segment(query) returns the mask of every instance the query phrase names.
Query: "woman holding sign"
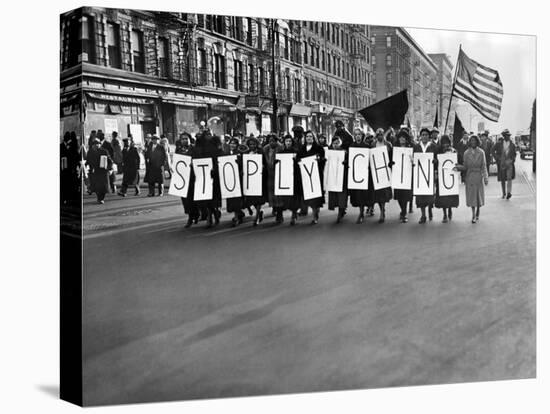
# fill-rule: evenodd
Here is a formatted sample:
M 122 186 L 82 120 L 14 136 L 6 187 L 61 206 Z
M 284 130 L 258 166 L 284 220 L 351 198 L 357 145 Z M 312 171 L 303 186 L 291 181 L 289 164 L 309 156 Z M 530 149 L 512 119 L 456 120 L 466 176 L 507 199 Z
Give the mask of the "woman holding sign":
M 254 206 L 256 213 L 254 221 L 252 226 L 256 226 L 263 221 L 263 215 L 262 206 L 266 201 L 265 195 L 267 192 L 267 177 L 265 169 L 265 161 L 263 161 L 263 153 L 259 147 L 259 140 L 253 137 L 249 137 L 246 143 L 248 150 L 247 154 L 251 154 L 262 155 L 262 165 L 259 167 L 262 172 L 262 195 L 258 196 L 244 196 L 244 206 L 248 208 Z
M 311 130 L 308 130 L 305 135 L 305 145 L 300 148 L 297 155 L 298 161 L 306 157 L 315 156 L 317 160 L 317 165 L 319 173 L 319 177 L 323 177 L 323 172 L 325 160 L 325 152 L 322 146 L 317 141 L 314 134 Z M 312 224 L 317 224 L 319 217 L 319 210 L 324 204 L 324 190 L 322 187 L 322 179 L 321 182 L 321 186 L 322 196 L 306 200 L 303 201 L 305 205 L 312 208 L 313 212 L 313 217 Z
M 338 209 L 337 223 L 341 223 L 346 211 L 347 205 L 348 194 L 347 183 L 347 153 L 342 146 L 342 139 L 339 135 L 335 135 L 332 140 L 330 148 L 332 150 L 339 151 L 343 151 L 346 155 L 344 158 L 343 178 L 342 189 L 341 191 L 328 191 L 328 209 L 333 210 Z
M 365 207 L 372 207 L 374 204 L 374 191 L 370 191 L 371 187 L 370 185 L 369 189 L 364 190 L 362 189 L 351 189 L 349 190 L 351 206 L 359 208 L 359 215 L 356 222 L 358 224 L 364 223 L 363 222 L 365 214 Z M 368 146 L 365 142 L 365 135 L 361 129 L 355 127 L 353 135 L 354 140 L 350 147 L 355 148 L 368 148 Z
M 273 210 L 276 215 L 276 219 L 277 223 L 282 223 L 282 209 L 279 215 L 278 210 L 283 206 L 279 196 L 275 196 L 275 182 L 276 154 L 282 151 L 283 147 L 278 141 L 278 138 L 276 134 L 269 134 L 267 138 L 269 143 L 263 148 L 263 150 L 266 169 L 267 183 L 267 195 L 268 201 Z
M 442 222 L 445 223 L 452 219 L 452 208 L 458 207 L 459 203 L 459 195 L 452 195 L 440 196 L 439 191 L 439 186 L 436 181 L 436 191 L 435 208 L 443 208 L 443 218 Z M 440 140 L 440 154 L 449 153 L 456 153 L 456 151 L 451 145 L 450 137 L 447 135 L 443 135 Z
M 412 202 L 413 198 L 412 185 L 412 175 L 411 173 L 410 189 L 394 189 L 394 198 L 397 200 L 401 210 L 400 215 L 400 219 L 402 223 L 408 223 L 407 212 L 407 205 Z M 395 146 L 402 148 L 414 148 L 407 130 L 401 129 L 397 134 L 396 139 L 397 141 Z
M 430 139 L 430 132 L 427 127 L 420 130 L 420 142 L 414 146 L 413 152 L 418 153 L 430 153 L 434 154 L 434 160 L 433 162 L 435 171 L 435 156 L 437 152 L 437 148 Z M 434 203 L 434 195 L 416 195 L 416 203 L 417 207 L 421 209 L 421 217 L 419 221 L 420 224 L 426 223 L 426 207 L 430 208 L 429 209 L 429 219 L 432 220 L 432 207 Z
M 237 197 L 227 198 L 226 201 L 226 209 L 228 213 L 232 213 L 235 215 L 232 219 L 232 226 L 234 227 L 242 223 L 245 215 L 242 210 L 243 208 L 243 199 L 242 195 Z M 242 157 L 240 152 L 238 149 L 240 143 L 239 142 L 238 138 L 234 137 L 229 139 L 227 150 L 225 151 L 225 155 L 237 155 L 237 163 L 239 170 L 239 177 L 242 177 Z
M 472 135 L 469 139 L 468 143 L 469 147 L 464 153 L 463 160 L 463 165 L 457 164 L 456 168 L 461 171 L 465 171 L 466 199 L 467 206 L 471 207 L 472 213 L 472 223 L 476 223 L 479 219 L 480 211 L 480 207 L 484 205 L 484 188 L 483 184 L 488 185 L 488 175 L 486 167 L 486 158 L 483 150 L 479 148 L 480 144 L 480 140 L 476 135 Z
M 287 134 L 284 138 L 283 143 L 283 148 L 279 153 L 289 153 L 294 155 L 293 170 L 294 186 L 293 184 L 294 194 L 292 195 L 279 196 L 281 202 L 281 206 L 277 213 L 278 221 L 282 223 L 282 212 L 285 210 L 290 210 L 292 214 L 291 217 L 290 225 L 295 225 L 297 220 L 297 212 L 300 206 L 300 195 L 302 192 L 300 174 L 296 158 L 297 153 L 295 143 L 291 135 Z
M 380 210 L 380 214 L 379 223 L 383 223 L 385 220 L 385 204 L 392 199 L 392 188 L 389 186 L 374 191 L 374 201 L 379 204 Z M 386 146 L 389 160 L 388 165 L 390 168 L 393 164 L 393 148 L 391 143 L 386 140 L 387 136 L 389 136 L 394 129 L 388 129 L 385 134 L 383 130 L 384 129 L 380 128 L 376 131 L 376 139 L 374 143 L 373 148 Z M 374 189 L 374 183 L 373 186 Z

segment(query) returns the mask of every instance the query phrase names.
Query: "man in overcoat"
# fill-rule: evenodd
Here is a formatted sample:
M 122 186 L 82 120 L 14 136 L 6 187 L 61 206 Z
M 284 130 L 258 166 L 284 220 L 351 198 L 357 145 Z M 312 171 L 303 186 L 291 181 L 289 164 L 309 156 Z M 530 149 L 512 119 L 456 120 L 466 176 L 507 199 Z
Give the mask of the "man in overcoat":
M 516 148 L 515 144 L 510 139 L 511 135 L 509 130 L 505 129 L 501 134 L 503 139 L 498 142 L 494 145 L 492 153 L 498 168 L 498 179 L 501 183 L 502 193 L 502 198 L 510 199 L 512 195 L 512 181 L 515 177 L 515 170 Z
M 146 164 L 147 164 L 145 181 L 148 183 L 149 190 L 148 197 L 153 197 L 155 194 L 155 186 L 158 185 L 159 196 L 163 196 L 164 174 L 164 166 L 167 160 L 167 154 L 165 148 L 159 143 L 159 136 L 153 135 L 151 143 L 146 150 L 145 156 Z

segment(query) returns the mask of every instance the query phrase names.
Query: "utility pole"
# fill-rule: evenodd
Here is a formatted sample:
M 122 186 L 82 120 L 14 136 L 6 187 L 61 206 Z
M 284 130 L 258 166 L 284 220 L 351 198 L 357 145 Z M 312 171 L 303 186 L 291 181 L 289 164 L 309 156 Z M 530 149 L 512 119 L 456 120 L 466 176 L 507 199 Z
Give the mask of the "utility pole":
M 271 74 L 272 96 L 272 107 L 273 111 L 272 122 L 272 129 L 271 127 L 273 133 L 278 133 L 278 103 L 277 98 L 276 77 L 275 54 L 275 41 L 276 43 L 275 34 L 275 19 L 270 19 L 271 33 L 271 53 L 272 69 Z

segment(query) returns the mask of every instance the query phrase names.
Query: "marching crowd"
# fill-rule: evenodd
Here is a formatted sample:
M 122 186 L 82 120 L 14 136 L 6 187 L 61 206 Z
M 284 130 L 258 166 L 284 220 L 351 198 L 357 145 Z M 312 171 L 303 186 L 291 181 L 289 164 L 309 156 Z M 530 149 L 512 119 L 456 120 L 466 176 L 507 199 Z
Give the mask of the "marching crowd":
M 258 225 L 264 218 L 263 206 L 269 205 L 278 224 L 284 222 L 283 211 L 291 211 L 290 225 L 296 224 L 298 215 L 307 215 L 310 207 L 312 211 L 312 225 L 318 222 L 320 209 L 328 203 L 328 210 L 337 210 L 337 223 L 341 222 L 347 212 L 348 204 L 358 209 L 357 223 L 362 223 L 366 216 L 373 216 L 376 204 L 379 210 L 379 224 L 386 220 L 386 204 L 394 198 L 399 204 L 401 222 L 406 223 L 408 213 L 412 212 L 413 191 L 388 188 L 375 190 L 370 176 L 368 190 L 346 189 L 347 177 L 341 192 L 323 191 L 321 197 L 304 200 L 298 162 L 303 158 L 315 155 L 321 178 L 325 165 L 325 149 L 344 151 L 344 174 L 347 174 L 348 151 L 350 147 L 372 148 L 386 145 L 391 167 L 393 147 L 410 147 L 415 152 L 434 153 L 435 174 L 437 175 L 437 153 L 457 152 L 455 170 L 460 171 L 465 186 L 466 204 L 472 210 L 472 223 L 479 221 L 480 207 L 484 205 L 484 185 L 488 184 L 489 166 L 494 161 L 497 167 L 498 180 L 501 184 L 503 200 L 512 197 L 512 181 L 515 177 L 516 148 L 507 129 L 503 131 L 497 142 L 493 142 L 486 132 L 477 135 L 465 132 L 459 141 L 448 135 L 439 136 L 437 128 L 422 128 L 416 140 L 405 126 L 398 131 L 378 129 L 374 135 L 365 133 L 360 129 L 349 132 L 341 121 L 335 121 L 336 130 L 329 144 L 325 136 L 306 131 L 300 126 L 293 127 L 292 134 L 246 137 L 242 135 L 219 137 L 203 126 L 194 137 L 184 131 L 175 142 L 175 152 L 195 158 L 213 158 L 213 196 L 211 200 L 193 201 L 194 176 L 192 171 L 188 196 L 181 199 L 187 218 L 186 228 L 205 219 L 209 227 L 217 225 L 220 221 L 222 202 L 216 157 L 224 155 L 237 155 L 237 162 L 242 169 L 242 154 L 262 154 L 263 166 L 262 196 L 244 196 L 226 199 L 226 211 L 233 214 L 232 225 L 237 226 L 243 222 L 245 211 L 254 216 L 253 225 Z M 166 138 L 148 134 L 142 149 L 138 149 L 131 136 L 120 141 L 117 133 L 113 132 L 110 142 L 101 131 L 92 131 L 88 141 L 88 148 L 78 144 L 75 132 L 67 132 L 61 144 L 61 202 L 65 203 L 78 198 L 83 182 L 89 194 L 96 193 L 98 203 L 104 204 L 105 195 L 110 192 L 126 197 L 129 187 L 135 188 L 135 196 L 140 195 L 140 150 L 145 160 L 145 181 L 148 185 L 148 197 L 164 195 L 164 181 L 172 175 L 170 147 Z M 414 196 L 417 208 L 421 211 L 420 224 L 433 220 L 433 208 L 442 209 L 444 223 L 452 219 L 452 210 L 459 205 L 459 195 L 439 195 L 436 177 L 433 196 Z M 278 153 L 294 153 L 294 196 L 275 196 L 275 170 Z M 115 185 L 115 173 L 122 173 L 122 184 L 118 191 Z

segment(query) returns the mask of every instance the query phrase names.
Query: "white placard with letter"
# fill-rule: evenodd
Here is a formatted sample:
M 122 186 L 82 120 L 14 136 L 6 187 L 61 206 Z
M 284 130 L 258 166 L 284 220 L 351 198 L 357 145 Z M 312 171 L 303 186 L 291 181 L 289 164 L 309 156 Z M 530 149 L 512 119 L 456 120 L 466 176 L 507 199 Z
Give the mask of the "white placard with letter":
M 100 157 L 99 164 L 99 168 L 107 169 L 108 167 L 108 157 L 105 155 L 101 155 Z
M 291 153 L 280 153 L 276 155 L 276 160 L 278 160 L 275 165 L 275 185 L 274 194 L 277 196 L 290 196 L 294 194 L 294 158 L 295 154 Z
M 213 181 L 212 177 L 213 163 L 213 158 L 200 158 L 198 159 L 193 159 L 192 162 L 193 170 L 195 175 L 194 196 L 194 201 L 209 200 L 213 199 Z
M 413 195 L 434 195 L 434 182 L 433 153 L 414 153 L 413 187 Z
M 237 155 L 218 156 L 218 168 L 220 184 L 221 195 L 223 199 L 240 197 L 242 196 L 240 182 L 240 174 L 237 162 Z
M 457 195 L 459 194 L 460 172 L 452 170 L 457 162 L 457 153 L 444 153 L 437 155 L 438 161 L 438 182 L 439 194 L 440 196 Z
M 405 147 L 393 147 L 393 161 L 394 163 L 392 167 L 392 185 L 393 189 L 412 190 L 412 186 L 413 156 L 413 149 Z
M 169 194 L 172 195 L 187 198 L 190 185 L 190 177 L 192 160 L 190 156 L 179 154 L 173 154 L 172 165 L 173 172 L 170 183 Z
M 263 167 L 262 162 L 263 157 L 262 154 L 243 154 L 243 194 L 246 196 L 262 196 L 262 183 Z
M 326 150 L 325 153 L 326 161 L 324 175 L 325 191 L 336 192 L 340 192 L 343 190 L 344 172 L 345 151 L 339 150 Z
M 313 156 L 305 157 L 299 163 L 301 174 L 303 193 L 304 200 L 307 200 L 320 197 L 322 196 L 321 181 L 319 172 L 317 156 Z
M 369 163 L 370 150 L 367 148 L 351 147 L 349 148 L 348 167 L 348 189 L 364 190 L 368 190 Z
M 391 187 L 391 169 L 389 165 L 389 156 L 386 145 L 373 148 L 370 149 L 370 170 L 375 190 Z

